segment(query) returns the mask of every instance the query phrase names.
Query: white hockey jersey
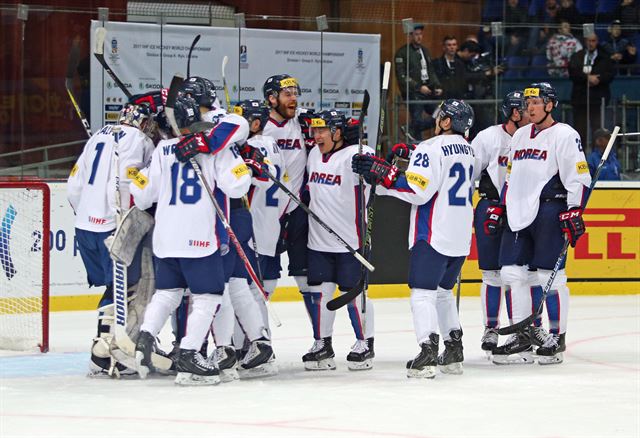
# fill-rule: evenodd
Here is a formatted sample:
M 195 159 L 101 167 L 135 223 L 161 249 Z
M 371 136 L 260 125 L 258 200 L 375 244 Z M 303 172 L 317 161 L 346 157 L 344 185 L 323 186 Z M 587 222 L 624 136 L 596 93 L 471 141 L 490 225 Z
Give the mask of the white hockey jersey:
M 114 152 L 115 143 L 112 125 L 107 125 L 93 135 L 86 144 L 82 153 L 73 167 L 67 185 L 67 197 L 76 214 L 75 221 L 75 226 L 80 229 L 97 232 L 103 232 L 115 229 L 116 197 L 115 189 Z M 122 124 L 118 142 L 121 206 L 124 212 L 131 206 L 129 191 L 130 182 L 136 175 L 139 169 L 147 165 L 153 152 L 154 146 L 152 141 L 139 129 Z
M 136 205 L 144 209 L 157 202 L 153 240 L 153 249 L 156 256 L 161 258 L 170 257 L 197 258 L 213 254 L 228 238 L 216 215 L 212 202 L 190 164 L 177 161 L 174 151 L 177 139 L 162 140 L 155 149 L 150 166 L 140 171 L 131 188 Z M 223 147 L 215 155 L 201 154 L 196 157 L 204 177 L 213 191 L 218 202 L 225 212 L 229 212 L 228 197 L 239 198 L 247 192 L 251 183 L 251 174 L 244 162 L 232 147 Z
M 311 199 L 309 207 L 315 213 L 333 230 L 337 233 L 351 246 L 356 249 L 360 248 L 364 243 L 360 227 L 361 207 L 359 185 L 359 176 L 353 172 L 351 166 L 352 158 L 358 151 L 358 144 L 344 147 L 331 154 L 323 155 L 318 147 L 314 147 L 310 152 L 307 166 L 308 176 L 308 185 Z M 341 244 L 314 220 L 309 219 L 308 248 L 318 251 L 337 253 L 347 252 Z M 365 183 L 365 205 L 369 198 L 370 186 Z M 363 146 L 363 153 L 374 154 L 373 150 L 367 146 Z
M 272 180 L 253 177 L 253 186 L 249 193 L 250 209 L 253 220 L 253 229 L 259 255 L 274 256 L 281 226 L 279 221 L 286 209 L 289 198 Z M 282 155 L 274 139 L 268 136 L 256 135 L 248 140 L 249 145 L 259 149 L 265 157 L 265 161 L 269 166 L 271 174 L 288 187 L 284 180 L 286 168 Z
M 281 151 L 287 171 L 286 178 L 293 193 L 299 196 L 300 192 L 304 185 L 305 181 L 305 170 L 307 162 L 307 152 L 303 135 L 298 119 L 294 118 L 280 122 L 270 117 L 263 131 L 263 135 L 272 137 L 276 142 Z M 292 211 L 297 208 L 297 204 L 290 202 L 287 208 L 287 213 Z
M 505 181 L 509 156 L 509 148 L 511 139 L 511 135 L 506 131 L 504 125 L 494 125 L 480 131 L 471 143 L 476 157 L 476 164 L 474 168 L 475 177 L 474 180 L 481 176 L 482 171 L 486 170 L 495 188 L 497 193 L 500 193 Z
M 548 183 L 553 183 L 552 179 L 558 179 L 566 193 L 568 207 L 580 206 L 588 192 L 591 178 L 579 135 L 575 130 L 568 125 L 557 122 L 548 128 L 536 133 L 534 124 L 527 125 L 517 130 L 512 139 L 508 173 L 502 195 L 503 200 L 506 204 L 509 227 L 514 231 L 522 230 L 531 224 L 537 215 L 541 196 Z
M 425 240 L 437 251 L 443 255 L 455 257 L 468 255 L 470 251 L 473 213 L 472 198 L 474 187 L 473 181 L 475 158 L 473 149 L 463 137 L 457 134 L 436 136 L 417 145 L 411 156 L 409 166 L 404 175 L 398 178 L 390 190 L 378 185 L 376 193 L 394 196 L 412 204 L 409 235 L 409 248 L 413 247 L 419 240 Z

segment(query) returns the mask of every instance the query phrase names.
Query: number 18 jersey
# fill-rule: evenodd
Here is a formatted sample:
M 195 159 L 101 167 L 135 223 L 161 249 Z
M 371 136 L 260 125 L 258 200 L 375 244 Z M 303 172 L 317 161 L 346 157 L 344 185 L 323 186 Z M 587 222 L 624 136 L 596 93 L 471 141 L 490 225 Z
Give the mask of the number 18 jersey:
M 473 214 L 472 197 L 474 189 L 473 178 L 475 155 L 473 149 L 463 137 L 457 134 L 451 135 L 440 135 L 418 144 L 410 158 L 410 164 L 404 175 L 399 178 L 389 190 L 379 186 L 376 193 L 394 196 L 413 204 L 410 217 L 409 248 L 413 247 L 419 240 L 425 240 L 438 252 L 447 256 L 455 257 L 468 255 L 470 250 Z

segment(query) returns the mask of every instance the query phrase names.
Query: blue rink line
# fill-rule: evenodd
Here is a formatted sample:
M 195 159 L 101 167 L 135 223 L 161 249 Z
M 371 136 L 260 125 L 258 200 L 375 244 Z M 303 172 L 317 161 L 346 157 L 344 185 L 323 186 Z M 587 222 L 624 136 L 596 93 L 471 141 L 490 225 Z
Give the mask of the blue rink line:
M 86 375 L 88 369 L 89 353 L 83 352 L 81 353 L 49 353 L 37 355 L 0 357 L 0 379 L 11 378 L 79 375 Z

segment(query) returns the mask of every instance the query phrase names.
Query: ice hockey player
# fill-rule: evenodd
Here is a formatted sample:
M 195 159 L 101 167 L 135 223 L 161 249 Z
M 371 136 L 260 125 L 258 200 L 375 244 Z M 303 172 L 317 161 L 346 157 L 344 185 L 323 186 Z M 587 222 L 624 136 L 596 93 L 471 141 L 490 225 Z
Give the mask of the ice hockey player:
M 302 114 L 298 106 L 298 98 L 302 92 L 296 79 L 286 74 L 281 74 L 268 77 L 263 86 L 263 94 L 267 105 L 270 109 L 270 117 L 263 131 L 263 135 L 272 137 L 278 146 L 286 167 L 288 184 L 292 192 L 305 200 L 307 195 L 302 192 L 306 185 L 305 174 L 307 159 L 307 148 L 299 118 L 308 119 L 308 114 Z M 308 220 L 306 213 L 293 202 L 289 202 L 282 220 L 282 235 L 285 248 L 279 247 L 279 251 L 287 250 L 289 261 L 288 272 L 295 280 L 307 306 L 307 312 L 311 312 L 309 305 L 310 301 L 309 288 L 307 284 L 307 254 Z
M 106 125 L 92 136 L 86 144 L 70 174 L 67 186 L 67 197 L 75 213 L 75 228 L 80 254 L 87 273 L 87 281 L 90 286 L 107 286 L 98 306 L 98 331 L 93 343 L 89 376 L 105 374 L 110 365 L 109 345 L 112 339 L 113 311 L 113 267 L 111 258 L 104 241 L 116 229 L 116 200 L 114 163 L 114 152 L 116 145 L 112 125 Z M 121 206 L 125 212 L 131 206 L 129 192 L 130 183 L 140 169 L 148 163 L 154 148 L 152 140 L 155 124 L 150 107 L 145 104 L 135 105 L 127 104 L 120 113 L 118 122 L 121 129 L 118 142 L 120 189 Z M 139 253 L 128 271 L 128 286 L 134 286 L 140 277 Z M 131 374 L 133 371 L 118 364 L 117 369 L 121 374 Z
M 489 221 L 487 225 L 488 229 L 484 229 L 486 219 L 487 209 L 500 209 L 500 192 L 505 180 L 509 155 L 509 147 L 512 136 L 517 129 L 530 123 L 526 110 L 522 91 L 511 91 L 503 99 L 501 110 L 506 122 L 502 124 L 494 125 L 479 132 L 472 142 L 476 157 L 475 174 L 480 176 L 479 189 L 479 200 L 474 213 L 474 225 L 478 255 L 478 264 L 482 274 L 482 283 L 480 292 L 484 331 L 481 341 L 481 348 L 489 357 L 498 344 L 498 335 L 497 330 L 500 326 L 499 316 L 503 293 L 505 294 L 508 316 L 511 321 L 511 290 L 503 285 L 500 276 L 499 254 L 503 223 Z M 538 307 L 543 289 L 538 285 L 537 274 L 532 272 L 533 284 L 529 285 L 534 308 Z
M 508 228 L 504 229 L 500 252 L 501 276 L 503 283 L 511 286 L 514 323 L 521 321 L 531 314 L 529 289 L 527 285 L 527 266 L 537 269 L 540 285 L 546 285 L 566 238 L 573 247 L 585 230 L 581 207 L 587 194 L 591 179 L 579 135 L 574 129 L 566 124 L 555 122 L 551 113 L 559 101 L 555 90 L 549 83 L 535 83 L 524 89 L 524 97 L 531 124 L 518 129 L 511 140 L 509 164 L 510 168 L 501 196 L 503 207 L 488 213 L 488 221 L 500 221 L 505 207 L 508 212 L 507 219 Z M 539 364 L 562 363 L 567 323 L 569 292 L 564 264 L 557 275 L 545 302 L 550 324 L 550 334 L 537 350 Z M 493 362 L 498 364 L 513 363 L 533 363 L 531 333 L 519 333 L 513 335 L 493 352 Z
M 436 136 L 417 145 L 411 156 L 409 166 L 404 174 L 400 174 L 397 168 L 381 158 L 369 155 L 355 155 L 352 167 L 372 184 L 378 184 L 377 193 L 394 196 L 412 204 L 409 245 L 411 251 L 409 276 L 410 298 L 415 331 L 421 351 L 415 358 L 407 362 L 407 376 L 413 378 L 434 378 L 437 365 L 441 366 L 442 373 L 462 374 L 463 350 L 462 333 L 452 289 L 466 256 L 470 252 L 473 211 L 472 207 L 474 151 L 465 138 L 474 121 L 473 109 L 462 100 L 448 99 L 442 103 L 434 114 L 436 123 L 435 131 Z M 438 357 L 439 331 L 444 339 L 445 351 Z
M 182 385 L 212 385 L 220 382 L 218 369 L 198 353 L 209 330 L 215 311 L 221 303 L 225 285 L 225 278 L 221 246 L 226 236 L 219 223 L 213 205 L 192 166 L 183 161 L 193 157 L 206 145 L 207 153 L 197 157 L 204 177 L 215 190 L 218 202 L 226 205 L 226 197 L 240 197 L 246 193 L 251 183 L 249 170 L 242 159 L 230 148 L 224 147 L 210 131 L 197 135 L 191 133 L 189 126 L 201 119 L 198 104 L 188 96 L 181 96 L 176 100 L 175 113 L 178 125 L 186 136 L 160 142 L 154 153 L 150 166 L 140 172 L 131 191 L 137 204 L 141 209 L 157 202 L 156 221 L 153 237 L 153 246 L 156 259 L 156 292 L 146 310 L 136 347 L 136 359 L 139 374 L 143 378 L 153 369 L 151 358 L 155 338 L 170 315 L 180 304 L 185 289 L 190 288 L 193 304 L 187 323 L 187 331 L 181 341 L 176 366 L 176 383 Z
M 341 112 L 332 109 L 320 112 L 311 119 L 311 129 L 317 146 L 310 151 L 307 165 L 310 208 L 332 229 L 340 235 L 354 248 L 360 248 L 363 244 L 360 226 L 361 209 L 361 196 L 365 196 L 365 203 L 369 195 L 370 187 L 367 183 L 363 194 L 359 189 L 359 177 L 351 168 L 352 157 L 358 153 L 358 122 L 348 121 Z M 322 227 L 313 219 L 309 224 L 308 257 L 309 268 L 308 273 L 309 293 L 306 297 L 313 329 L 314 345 L 302 359 L 307 370 L 335 370 L 334 352 L 332 346 L 332 337 L 335 312 L 326 308 L 327 302 L 332 299 L 337 285 L 341 292 L 345 292 L 357 286 L 360 280 L 362 269 L 360 263 Z M 359 297 L 348 304 L 348 312 L 356 337 L 356 341 L 347 357 L 348 369 L 353 370 L 371 369 L 374 356 L 374 320 L 373 303 L 367 298 L 365 319 Z M 370 154 L 374 151 L 367 146 L 362 146 L 365 152 Z

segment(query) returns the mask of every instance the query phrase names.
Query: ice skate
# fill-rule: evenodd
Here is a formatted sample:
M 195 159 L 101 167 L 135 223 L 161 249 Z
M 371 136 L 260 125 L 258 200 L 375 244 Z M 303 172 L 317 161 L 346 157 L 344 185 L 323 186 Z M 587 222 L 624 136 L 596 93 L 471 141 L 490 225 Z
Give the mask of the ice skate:
M 537 347 L 541 347 L 547 340 L 550 335 L 549 332 L 542 327 L 530 326 L 529 329 L 529 334 L 531 341 L 532 345 Z
M 534 363 L 533 350 L 528 334 L 520 332 L 510 336 L 504 344 L 495 348 L 492 353 L 492 362 L 497 365 L 520 364 L 530 364 Z
M 140 331 L 136 345 L 135 355 L 136 365 L 136 369 L 141 379 L 146 379 L 148 374 L 155 371 L 152 363 L 151 356 L 154 350 L 155 340 L 153 336 L 148 332 L 144 331 Z
M 190 350 L 180 349 L 176 365 L 177 373 L 175 381 L 176 385 L 188 386 L 215 385 L 220 383 L 219 370 L 211 364 L 196 350 Z
M 269 341 L 265 339 L 260 339 L 251 343 L 249 349 L 245 355 L 240 365 L 239 370 L 240 378 L 245 379 L 251 378 L 272 376 L 278 374 L 278 369 L 275 363 L 275 356 Z
M 367 370 L 372 368 L 372 361 L 375 356 L 374 349 L 374 338 L 372 337 L 365 340 L 357 340 L 347 357 L 347 361 L 348 369 L 353 371 L 360 370 Z
M 563 362 L 563 353 L 566 349 L 565 338 L 565 333 L 561 334 L 549 334 L 549 335 L 545 343 L 540 347 L 537 350 L 538 361 L 540 365 L 559 364 Z
M 332 337 L 327 337 L 315 341 L 309 352 L 302 357 L 303 362 L 306 370 L 335 370 L 336 368 L 334 357 L 335 355 L 332 346 Z
M 424 378 L 431 379 L 435 378 L 437 363 L 439 336 L 434 333 L 430 335 L 428 340 L 420 345 L 421 349 L 420 353 L 412 360 L 408 361 L 406 365 L 408 378 Z
M 445 348 L 443 353 L 438 356 L 438 362 L 441 372 L 448 374 L 454 374 L 459 375 L 463 373 L 463 369 L 462 364 L 464 360 L 463 347 L 461 339 L 462 335 L 462 330 L 454 330 L 450 332 L 451 340 L 444 340 Z
M 483 335 L 481 339 L 481 348 L 485 353 L 487 355 L 487 359 L 491 360 L 492 351 L 497 347 L 498 343 L 498 333 L 496 328 L 485 327 Z
M 236 352 L 234 348 L 230 346 L 218 346 L 212 353 L 207 360 L 210 365 L 218 368 L 221 382 L 226 383 L 239 379 L 238 368 L 238 362 L 236 358 Z

